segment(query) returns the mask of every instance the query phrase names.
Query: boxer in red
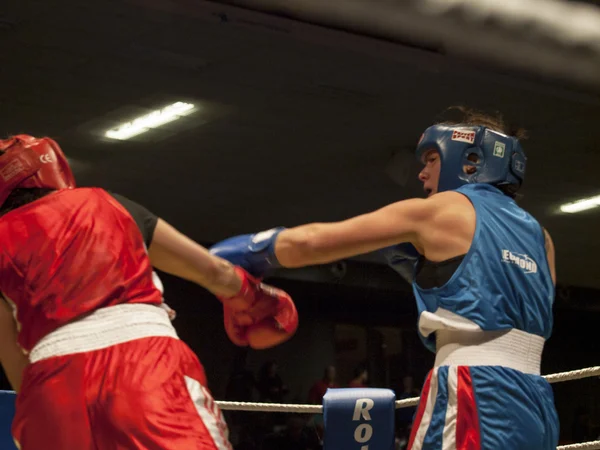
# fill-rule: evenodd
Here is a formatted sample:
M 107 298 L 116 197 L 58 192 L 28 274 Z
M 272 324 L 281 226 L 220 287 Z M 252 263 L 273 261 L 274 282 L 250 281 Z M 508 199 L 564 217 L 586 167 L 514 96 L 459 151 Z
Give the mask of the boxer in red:
M 226 333 L 236 345 L 267 348 L 287 340 L 295 331 L 298 320 L 293 302 L 285 292 L 262 284 L 241 269 L 213 255 L 144 208 L 120 196 L 95 188 L 77 188 L 65 155 L 54 140 L 21 135 L 0 142 L 0 290 L 3 300 L 0 309 L 0 360 L 14 389 L 18 391 L 16 416 L 13 422 L 13 437 L 22 450 L 57 449 L 157 449 L 231 449 L 223 417 L 207 389 L 204 369 L 195 355 L 178 337 L 162 304 L 162 293 L 154 283 L 152 267 L 197 283 L 215 294 L 223 302 Z

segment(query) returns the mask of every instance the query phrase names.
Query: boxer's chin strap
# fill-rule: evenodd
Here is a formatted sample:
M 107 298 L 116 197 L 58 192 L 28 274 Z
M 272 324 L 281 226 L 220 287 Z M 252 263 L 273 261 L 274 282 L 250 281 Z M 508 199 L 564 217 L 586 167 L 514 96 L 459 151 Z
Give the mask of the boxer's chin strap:
M 367 450 L 389 450 L 394 448 L 395 430 L 395 393 L 391 390 L 385 389 L 361 388 L 359 389 L 328 389 L 323 399 L 325 433 L 324 450 L 354 449 Z

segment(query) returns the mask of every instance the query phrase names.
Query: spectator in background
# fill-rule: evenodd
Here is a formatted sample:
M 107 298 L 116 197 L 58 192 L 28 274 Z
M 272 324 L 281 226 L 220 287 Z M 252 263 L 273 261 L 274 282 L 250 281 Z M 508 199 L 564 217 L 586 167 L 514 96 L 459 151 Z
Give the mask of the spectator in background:
M 277 372 L 279 368 L 274 360 L 264 363 L 260 370 L 258 380 L 257 387 L 259 394 L 260 401 L 263 402 L 282 403 L 283 397 L 287 394 L 289 390 L 284 384 L 281 378 Z
M 365 365 L 361 364 L 355 368 L 353 376 L 355 377 L 350 381 L 349 386 L 351 388 L 361 388 L 368 387 L 368 371 Z
M 339 386 L 336 382 L 336 370 L 335 366 L 331 365 L 325 368 L 324 374 L 322 379 L 315 382 L 309 391 L 308 398 L 308 402 L 312 404 L 322 404 L 323 397 L 329 388 L 339 388 Z

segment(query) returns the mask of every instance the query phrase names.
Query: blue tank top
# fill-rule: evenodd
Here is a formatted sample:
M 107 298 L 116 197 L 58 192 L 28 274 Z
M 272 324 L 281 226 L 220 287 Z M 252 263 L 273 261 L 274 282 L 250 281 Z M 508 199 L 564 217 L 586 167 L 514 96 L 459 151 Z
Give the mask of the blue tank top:
M 440 287 L 424 289 L 413 283 L 419 316 L 419 334 L 428 349 L 435 351 L 435 330 L 447 329 L 473 332 L 516 329 L 549 339 L 553 324 L 552 307 L 555 291 L 546 254 L 543 229 L 533 217 L 495 187 L 484 184 L 466 184 L 455 191 L 467 196 L 473 205 L 476 213 L 476 229 L 470 249 L 448 282 Z

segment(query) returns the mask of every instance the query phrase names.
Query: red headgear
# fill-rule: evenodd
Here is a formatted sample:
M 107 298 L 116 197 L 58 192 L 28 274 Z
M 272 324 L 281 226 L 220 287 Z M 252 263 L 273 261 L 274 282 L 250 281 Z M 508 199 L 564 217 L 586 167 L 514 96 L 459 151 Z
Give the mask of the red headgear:
M 75 187 L 75 180 L 70 167 L 64 154 L 56 142 L 49 138 L 36 138 L 26 135 L 17 135 L 5 140 L 0 140 L 0 151 L 6 152 L 0 155 L 0 206 L 15 188 L 39 188 L 62 189 Z

